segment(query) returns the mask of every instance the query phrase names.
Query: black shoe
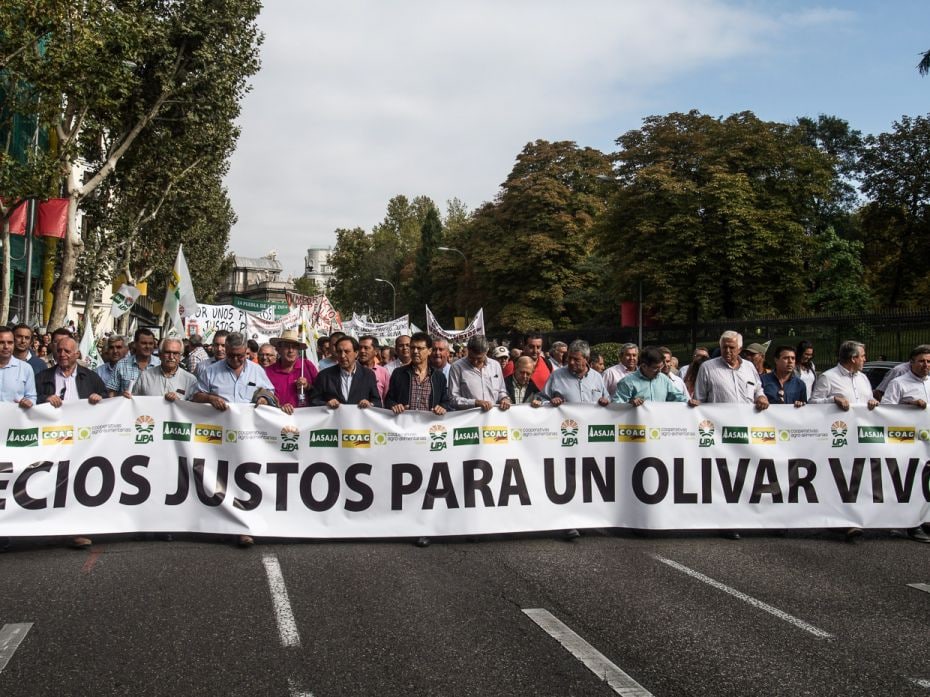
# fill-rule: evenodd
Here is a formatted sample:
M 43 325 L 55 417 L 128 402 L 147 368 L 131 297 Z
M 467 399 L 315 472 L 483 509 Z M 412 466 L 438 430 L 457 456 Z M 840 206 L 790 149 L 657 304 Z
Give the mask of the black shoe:
M 845 536 L 847 542 L 852 544 L 856 544 L 860 542 L 863 535 L 863 531 L 861 528 L 857 528 L 853 527 L 846 530 Z
M 725 531 L 721 533 L 721 537 L 725 539 L 734 540 L 740 540 L 741 536 L 739 532 L 731 530 L 729 531 Z
M 580 537 L 580 532 L 576 529 L 569 529 L 564 532 L 563 537 L 564 541 L 572 541 L 575 539 Z
M 431 538 L 423 536 L 417 539 L 415 543 L 416 547 L 424 548 L 429 546 L 431 542 Z
M 909 538 L 914 541 L 925 543 L 930 543 L 930 537 L 921 527 L 917 527 L 908 530 L 907 533 Z

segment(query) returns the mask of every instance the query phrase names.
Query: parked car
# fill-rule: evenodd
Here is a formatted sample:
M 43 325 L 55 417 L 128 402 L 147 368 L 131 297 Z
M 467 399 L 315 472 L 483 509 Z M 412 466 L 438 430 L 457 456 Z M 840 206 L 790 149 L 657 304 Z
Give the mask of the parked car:
M 877 388 L 888 371 L 897 366 L 900 362 L 892 361 L 868 361 L 864 364 L 862 372 L 868 377 L 873 390 Z

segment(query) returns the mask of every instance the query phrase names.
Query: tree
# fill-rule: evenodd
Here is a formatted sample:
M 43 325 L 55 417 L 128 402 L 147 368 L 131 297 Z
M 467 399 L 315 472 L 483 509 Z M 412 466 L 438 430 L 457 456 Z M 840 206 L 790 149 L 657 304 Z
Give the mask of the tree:
M 378 298 L 374 291 L 377 284 L 373 281 L 377 275 L 372 268 L 372 239 L 363 229 L 358 227 L 353 229 L 336 229 L 337 241 L 328 259 L 333 271 L 333 277 L 327 289 L 327 294 L 333 304 L 346 316 L 350 316 L 352 312 L 365 312 L 365 308 L 370 305 L 374 309 L 383 310 L 384 304 L 375 302 Z
M 433 275 L 432 262 L 436 252 L 436 248 L 442 244 L 442 227 L 438 210 L 431 205 L 421 226 L 419 244 L 415 258 L 415 268 L 411 285 L 414 303 L 417 308 L 417 315 L 425 311 L 418 309 L 424 307 L 431 302 L 434 289 L 436 285 Z

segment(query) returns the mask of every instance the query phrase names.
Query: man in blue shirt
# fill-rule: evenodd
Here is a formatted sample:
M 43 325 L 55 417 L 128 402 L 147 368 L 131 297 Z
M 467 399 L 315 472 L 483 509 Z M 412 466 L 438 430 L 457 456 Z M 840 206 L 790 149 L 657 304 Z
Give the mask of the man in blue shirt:
M 3 325 L 0 329 L 0 399 L 4 402 L 14 402 L 24 409 L 30 408 L 37 400 L 34 371 L 29 364 L 14 357 L 14 332 Z
M 590 356 L 590 347 L 587 341 L 577 339 L 570 344 L 568 351 L 568 363 L 566 367 L 556 369 L 546 382 L 541 394 L 542 400 L 547 401 L 553 406 L 560 406 L 563 402 L 576 403 L 596 403 L 605 407 L 610 401 L 609 394 L 600 373 L 591 369 L 588 363 Z M 539 406 L 538 400 L 534 400 L 533 405 Z
M 775 367 L 773 371 L 763 375 L 761 379 L 763 390 L 770 404 L 792 404 L 796 407 L 803 407 L 807 402 L 808 397 L 806 383 L 795 373 L 796 361 L 796 351 L 790 346 L 779 346 L 774 350 L 775 360 Z
M 613 403 L 629 403 L 640 407 L 645 401 L 682 402 L 689 401 L 686 396 L 671 380 L 666 374 L 662 372 L 665 364 L 665 355 L 658 347 L 648 346 L 642 352 L 638 369 L 621 379 L 613 398 Z

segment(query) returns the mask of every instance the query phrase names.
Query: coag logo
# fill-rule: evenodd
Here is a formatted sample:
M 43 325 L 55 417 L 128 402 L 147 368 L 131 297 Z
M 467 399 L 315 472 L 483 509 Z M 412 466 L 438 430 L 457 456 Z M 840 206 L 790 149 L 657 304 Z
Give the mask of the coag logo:
M 722 442 L 725 444 L 749 444 L 749 435 L 747 427 L 742 427 L 724 426 L 722 429 Z
M 601 442 L 612 443 L 616 440 L 616 430 L 614 425 L 588 425 L 587 439 L 589 443 Z
M 74 428 L 70 425 L 64 426 L 42 427 L 41 434 L 42 445 L 72 445 L 74 438 Z
M 153 418 L 147 415 L 141 415 L 136 419 L 135 424 L 136 435 L 135 440 L 135 444 L 148 444 L 154 442 L 154 436 L 155 422 Z
M 335 448 L 339 446 L 338 435 L 338 429 L 318 429 L 310 431 L 310 435 L 308 443 L 310 447 L 326 447 Z
M 468 445 L 479 445 L 479 432 L 478 427 L 466 427 L 464 428 L 456 428 L 453 432 L 453 446 Z
M 484 444 L 492 445 L 495 444 L 507 444 L 509 437 L 509 432 L 507 427 L 499 426 L 488 426 L 486 427 L 482 427 L 482 440 Z
M 770 445 L 774 445 L 776 441 L 776 429 L 773 427 L 750 427 L 750 442 L 753 444 Z
M 646 442 L 646 429 L 645 425 L 636 425 L 620 424 L 617 430 L 617 437 L 619 442 Z
M 223 442 L 223 429 L 221 425 L 205 424 L 196 424 L 194 430 L 194 442 L 218 445 Z
M 709 420 L 703 420 L 698 424 L 699 438 L 699 447 L 709 447 L 715 445 L 715 424 Z
M 440 424 L 436 424 L 429 428 L 430 450 L 434 452 L 445 450 L 447 446 L 446 438 L 448 433 L 446 427 Z
M 888 442 L 893 443 L 914 443 L 916 439 L 916 430 L 914 427 L 900 426 L 889 426 L 887 429 L 887 434 Z
M 293 452 L 298 450 L 299 446 L 299 429 L 293 425 L 286 425 L 280 430 L 281 446 L 281 452 Z
M 371 444 L 371 434 L 370 430 L 360 430 L 344 429 L 342 433 L 341 443 L 343 448 L 370 448 Z
M 191 438 L 191 423 L 167 421 L 163 423 L 163 431 L 162 436 L 163 440 L 190 442 Z
M 27 429 L 9 429 L 6 443 L 7 447 L 37 447 L 39 438 L 38 433 L 38 428 L 31 428 Z
M 560 427 L 562 438 L 561 443 L 562 447 L 572 447 L 578 445 L 578 424 L 575 420 L 567 419 L 561 423 Z
M 834 448 L 847 446 L 847 437 L 848 427 L 846 423 L 842 421 L 836 421 L 831 424 L 831 434 L 833 438 L 832 445 Z
M 858 426 L 858 443 L 885 443 L 885 432 L 884 427 L 878 426 Z

